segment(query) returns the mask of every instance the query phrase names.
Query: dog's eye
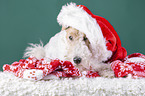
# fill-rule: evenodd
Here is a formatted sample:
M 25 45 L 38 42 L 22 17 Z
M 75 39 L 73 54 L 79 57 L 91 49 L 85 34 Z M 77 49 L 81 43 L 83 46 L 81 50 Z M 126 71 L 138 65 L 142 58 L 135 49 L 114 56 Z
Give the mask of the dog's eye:
M 86 41 L 87 39 L 87 37 L 84 37 L 83 40 Z
M 64 29 L 66 30 L 71 27 L 69 26 L 66 28 Z
M 70 38 L 68 39 L 73 40 L 73 37 L 71 36 L 68 37 Z

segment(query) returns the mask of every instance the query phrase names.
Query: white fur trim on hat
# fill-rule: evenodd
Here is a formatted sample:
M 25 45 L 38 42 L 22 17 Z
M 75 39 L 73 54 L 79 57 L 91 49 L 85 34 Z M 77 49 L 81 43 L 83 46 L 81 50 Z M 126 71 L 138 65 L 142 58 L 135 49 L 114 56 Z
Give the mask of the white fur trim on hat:
M 98 61 L 105 61 L 109 59 L 111 57 L 112 53 L 111 51 L 107 50 L 106 43 L 106 42 L 105 38 L 104 38 L 100 27 L 96 20 L 89 15 L 82 7 L 78 6 L 74 3 L 69 3 L 71 4 L 64 5 L 61 10 L 61 11 L 58 16 L 57 19 L 58 23 L 61 25 L 66 26 L 70 26 L 77 29 L 82 32 L 86 34 L 86 36 L 89 40 L 90 42 L 90 46 L 92 49 L 92 51 L 94 55 L 94 57 L 98 59 Z

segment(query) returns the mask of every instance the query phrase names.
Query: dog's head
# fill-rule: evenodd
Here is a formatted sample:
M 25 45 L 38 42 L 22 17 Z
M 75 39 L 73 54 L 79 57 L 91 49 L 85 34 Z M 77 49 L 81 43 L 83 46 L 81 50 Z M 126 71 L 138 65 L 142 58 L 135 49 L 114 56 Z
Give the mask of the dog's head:
M 90 66 L 90 61 L 92 58 L 92 52 L 90 47 L 90 43 L 88 39 L 84 33 L 79 31 L 79 30 L 76 29 L 69 26 L 70 27 L 61 27 L 63 28 L 61 29 L 66 31 L 66 39 L 68 44 L 67 51 L 68 49 L 67 56 L 67 60 L 71 61 L 74 65 L 75 66 L 81 70 L 90 70 L 91 64 Z

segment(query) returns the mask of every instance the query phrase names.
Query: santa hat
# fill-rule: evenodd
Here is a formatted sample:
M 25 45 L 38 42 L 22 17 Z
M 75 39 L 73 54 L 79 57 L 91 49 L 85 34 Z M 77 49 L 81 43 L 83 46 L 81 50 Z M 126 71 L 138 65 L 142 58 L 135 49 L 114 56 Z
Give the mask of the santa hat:
M 57 20 L 59 24 L 68 27 L 66 26 L 70 26 L 77 29 L 82 32 L 86 34 L 86 36 L 90 42 L 90 45 L 92 49 L 94 55 L 100 62 L 100 60 L 102 61 L 111 62 L 115 60 L 121 60 L 125 58 L 127 54 L 126 49 L 121 46 L 121 42 L 119 37 L 117 33 L 113 27 L 105 18 L 98 16 L 94 15 L 88 8 L 83 5 L 77 5 L 74 3 L 69 3 L 71 4 L 64 5 L 61 10 L 57 18 Z

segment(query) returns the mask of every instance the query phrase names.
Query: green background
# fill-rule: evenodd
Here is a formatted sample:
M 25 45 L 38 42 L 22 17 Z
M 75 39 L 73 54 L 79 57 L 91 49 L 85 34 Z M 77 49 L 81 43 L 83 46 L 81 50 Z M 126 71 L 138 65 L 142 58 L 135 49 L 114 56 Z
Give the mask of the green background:
M 28 45 L 28 43 L 37 43 L 41 40 L 46 44 L 52 36 L 59 32 L 61 28 L 58 24 L 56 20 L 58 14 L 62 6 L 63 5 L 68 3 L 72 1 L 73 2 L 87 6 L 94 14 L 105 17 L 114 27 L 118 33 L 120 37 L 122 42 L 122 46 L 126 48 L 129 54 L 133 53 L 138 52 L 145 54 L 145 37 L 144 39 L 145 33 L 145 0 L 0 0 L 0 70 L 2 70 L 3 63 L 4 64 L 10 64 L 15 61 L 21 59 L 23 55 L 25 49 Z

